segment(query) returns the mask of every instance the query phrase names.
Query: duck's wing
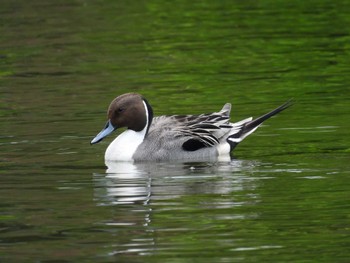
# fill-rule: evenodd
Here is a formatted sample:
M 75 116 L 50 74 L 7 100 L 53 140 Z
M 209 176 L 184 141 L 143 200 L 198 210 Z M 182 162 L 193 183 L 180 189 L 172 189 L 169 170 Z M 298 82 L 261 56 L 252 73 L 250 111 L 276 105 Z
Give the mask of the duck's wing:
M 221 111 L 212 113 L 196 115 L 179 115 L 155 117 L 153 120 L 154 122 L 150 129 L 150 133 L 154 129 L 166 129 L 168 134 L 172 134 L 173 138 L 177 141 L 182 143 L 181 148 L 186 151 L 195 151 L 202 148 L 211 147 L 220 143 L 221 138 L 231 130 L 232 126 L 229 121 L 229 117 L 231 108 L 231 104 L 228 103 L 224 105 Z
M 185 115 L 163 116 L 154 119 L 157 126 L 167 130 L 167 134 L 176 139 L 174 141 L 181 143 L 182 149 L 186 151 L 195 151 L 202 148 L 215 146 L 215 145 L 226 142 L 229 143 L 231 150 L 240 142 L 245 138 L 252 133 L 266 120 L 289 107 L 294 103 L 290 100 L 268 113 L 254 119 L 250 117 L 234 123 L 229 122 L 231 106 L 229 103 L 225 104 L 221 111 L 209 114 L 193 115 Z

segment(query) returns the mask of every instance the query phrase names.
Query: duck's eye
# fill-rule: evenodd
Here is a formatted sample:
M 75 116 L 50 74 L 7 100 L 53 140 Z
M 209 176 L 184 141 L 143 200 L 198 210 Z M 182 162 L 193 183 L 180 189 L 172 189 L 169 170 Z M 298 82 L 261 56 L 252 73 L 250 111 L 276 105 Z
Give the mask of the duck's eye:
M 126 109 L 122 107 L 121 107 L 117 109 L 118 112 L 122 112 Z

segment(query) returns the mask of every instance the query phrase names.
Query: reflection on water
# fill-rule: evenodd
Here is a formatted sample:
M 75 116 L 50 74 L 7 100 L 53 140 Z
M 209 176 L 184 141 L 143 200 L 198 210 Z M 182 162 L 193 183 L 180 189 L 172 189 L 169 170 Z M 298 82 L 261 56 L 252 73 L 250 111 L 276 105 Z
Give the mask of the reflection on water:
M 326 191 L 320 195 L 319 186 L 331 183 L 338 188 L 342 185 L 329 180 L 337 172 L 307 168 L 293 164 L 262 163 L 254 161 L 234 160 L 226 163 L 140 163 L 118 162 L 108 163 L 108 173 L 93 174 L 94 190 L 94 201 L 97 206 L 110 208 L 112 212 L 110 219 L 98 222 L 119 237 L 107 247 L 107 251 L 103 256 L 107 257 L 121 255 L 126 256 L 131 255 L 148 256 L 155 255 L 161 251 L 166 254 L 173 250 L 193 256 L 199 253 L 209 256 L 223 257 L 215 250 L 219 245 L 226 256 L 231 257 L 236 254 L 248 256 L 250 251 L 265 254 L 261 251 L 284 251 L 288 251 L 289 242 L 283 241 L 286 235 L 296 235 L 306 240 L 315 238 L 305 235 L 304 231 L 298 229 L 298 225 L 306 221 L 310 231 L 317 231 L 319 218 L 331 225 L 341 214 L 330 217 L 327 212 L 330 208 L 323 200 L 327 195 Z M 325 210 L 321 213 L 317 212 L 321 206 Z
M 121 162 L 115 164 L 115 166 L 107 170 L 107 175 L 103 174 L 95 174 L 94 177 L 96 183 L 98 183 L 98 188 L 94 188 L 103 191 L 99 193 L 94 192 L 99 205 L 128 204 L 139 202 L 146 204 L 148 203 L 151 195 L 151 184 L 152 182 L 149 174 L 145 171 L 141 169 L 131 162 Z M 111 169 L 116 171 L 112 173 Z
M 105 205 L 124 204 L 141 202 L 147 205 L 151 200 L 158 199 L 172 199 L 187 194 L 203 193 L 208 194 L 228 194 L 234 191 L 242 190 L 242 181 L 253 181 L 253 179 L 239 174 L 241 169 L 253 169 L 255 162 L 247 162 L 235 160 L 225 164 L 223 163 L 218 164 L 208 163 L 143 163 L 121 162 L 108 162 L 107 177 L 103 174 L 94 174 L 95 183 L 100 187 L 96 188 L 103 191 L 96 194 L 96 199 L 100 205 Z M 218 173 L 222 175 L 222 180 L 216 180 Z M 231 175 L 236 172 L 235 176 Z
M 114 244 L 113 252 L 108 255 L 128 253 L 146 254 L 156 249 L 160 249 L 157 245 L 160 235 L 173 230 L 181 232 L 186 231 L 192 231 L 190 224 L 195 224 L 192 218 L 199 210 L 206 211 L 216 210 L 221 211 L 214 214 L 208 213 L 205 219 L 209 227 L 212 220 L 243 220 L 247 218 L 254 218 L 259 216 L 251 213 L 229 212 L 232 208 L 252 205 L 259 202 L 259 197 L 254 191 L 257 182 L 255 178 L 246 176 L 258 163 L 245 161 L 234 160 L 228 163 L 169 163 L 142 163 L 120 162 L 108 163 L 108 174 L 94 174 L 94 199 L 98 206 L 117 206 L 112 220 L 101 223 L 107 226 L 113 226 L 127 230 L 134 229 L 139 232 L 138 237 L 131 236 L 129 241 L 124 241 L 123 245 Z M 166 226 L 162 227 L 164 215 L 171 221 L 178 222 L 172 227 Z M 239 195 L 238 200 L 226 197 Z

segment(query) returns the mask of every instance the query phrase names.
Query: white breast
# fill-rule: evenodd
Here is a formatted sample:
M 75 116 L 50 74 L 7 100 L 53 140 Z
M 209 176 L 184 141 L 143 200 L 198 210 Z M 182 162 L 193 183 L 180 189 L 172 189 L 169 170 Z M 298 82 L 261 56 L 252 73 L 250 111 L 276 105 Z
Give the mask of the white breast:
M 115 139 L 108 147 L 105 153 L 105 160 L 114 161 L 133 161 L 132 157 L 135 152 L 137 148 L 142 142 L 145 134 L 141 131 L 142 132 L 136 132 L 132 130 L 126 130 Z

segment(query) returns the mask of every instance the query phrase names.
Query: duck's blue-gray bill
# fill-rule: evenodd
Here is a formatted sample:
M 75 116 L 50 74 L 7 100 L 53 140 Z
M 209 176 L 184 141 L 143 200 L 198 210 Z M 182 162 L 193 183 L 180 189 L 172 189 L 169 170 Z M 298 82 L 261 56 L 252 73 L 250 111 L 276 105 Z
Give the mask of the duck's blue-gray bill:
M 112 125 L 110 119 L 106 124 L 105 128 L 91 141 L 91 144 L 94 144 L 99 142 L 104 139 L 103 138 L 107 136 L 111 133 L 117 128 Z

